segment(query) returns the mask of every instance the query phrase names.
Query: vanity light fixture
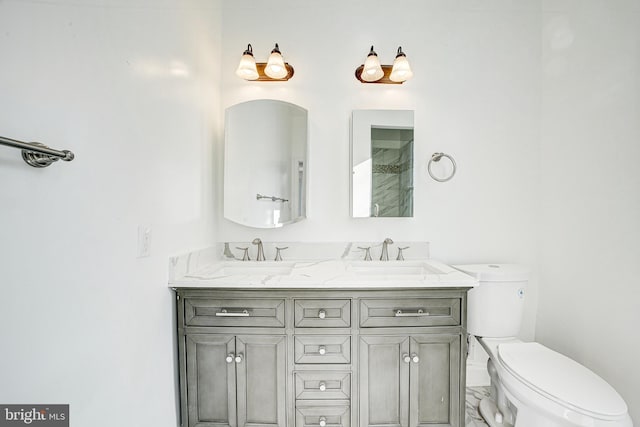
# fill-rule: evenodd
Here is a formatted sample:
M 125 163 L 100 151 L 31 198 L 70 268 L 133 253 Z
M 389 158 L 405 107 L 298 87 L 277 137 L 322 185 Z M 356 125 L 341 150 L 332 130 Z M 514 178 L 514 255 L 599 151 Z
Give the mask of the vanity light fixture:
M 253 55 L 251 43 L 250 45 L 249 43 L 247 48 L 244 52 L 241 58 L 240 62 L 236 71 L 236 75 L 246 80 L 255 80 L 259 78 L 255 59 Z
M 413 73 L 404 52 L 400 46 L 398 49 L 397 54 L 393 65 L 381 65 L 378 59 L 377 55 L 372 46 L 364 64 L 358 67 L 355 72 L 356 78 L 363 83 L 401 84 L 412 77 Z
M 282 79 L 287 76 L 288 72 L 277 43 L 269 56 L 265 70 L 265 74 L 270 77 L 274 79 Z
M 242 57 L 239 65 L 236 71 L 236 75 L 246 80 L 259 81 L 285 81 L 290 79 L 294 75 L 294 70 L 292 66 L 284 62 L 277 42 L 274 49 L 272 50 L 267 63 L 261 62 L 256 63 L 252 50 L 251 44 L 249 44 Z
M 363 69 L 360 74 L 362 79 L 366 82 L 374 82 L 381 79 L 384 75 L 384 73 L 377 55 L 372 45 L 370 51 L 363 65 Z
M 413 76 L 413 73 L 410 66 L 408 61 L 401 47 L 398 47 L 397 54 L 394 61 L 391 73 L 389 77 L 390 80 L 401 83 L 409 79 Z

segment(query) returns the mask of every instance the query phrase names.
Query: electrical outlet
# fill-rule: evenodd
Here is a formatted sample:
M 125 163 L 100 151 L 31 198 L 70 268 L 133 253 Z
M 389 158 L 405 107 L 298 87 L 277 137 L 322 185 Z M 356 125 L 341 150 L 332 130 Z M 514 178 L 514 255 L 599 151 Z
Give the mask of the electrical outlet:
M 151 241 L 152 229 L 150 225 L 139 225 L 138 228 L 137 256 L 139 258 L 146 257 L 150 256 L 150 249 Z

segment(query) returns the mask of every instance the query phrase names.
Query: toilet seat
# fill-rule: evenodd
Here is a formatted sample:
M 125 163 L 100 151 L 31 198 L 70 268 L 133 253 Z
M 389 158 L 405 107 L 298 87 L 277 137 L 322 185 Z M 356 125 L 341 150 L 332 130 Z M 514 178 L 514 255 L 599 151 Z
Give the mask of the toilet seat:
M 524 386 L 553 401 L 576 412 L 596 418 L 609 420 L 618 419 L 627 413 L 627 406 L 619 394 L 604 380 L 584 366 L 563 355 L 551 350 L 536 342 L 512 342 L 497 344 L 497 353 L 500 364 L 508 373 Z

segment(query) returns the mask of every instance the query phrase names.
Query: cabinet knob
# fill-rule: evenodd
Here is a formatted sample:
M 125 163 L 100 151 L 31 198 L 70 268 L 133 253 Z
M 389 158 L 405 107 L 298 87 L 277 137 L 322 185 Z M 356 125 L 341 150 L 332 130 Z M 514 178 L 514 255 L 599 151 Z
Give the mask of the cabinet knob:
M 326 317 L 326 311 L 324 309 L 320 309 L 318 313 L 318 318 L 323 319 L 327 318 Z
M 320 382 L 319 386 L 319 390 L 322 391 L 326 391 L 326 383 L 324 382 Z
M 226 359 L 225 359 L 227 363 L 232 363 L 234 360 L 234 355 L 233 353 L 229 353 L 226 357 Z
M 403 360 L 405 363 L 409 363 L 411 362 L 411 358 L 408 353 L 407 355 L 406 353 L 402 355 Z
M 322 416 L 319 420 L 319 426 L 322 427 L 326 427 L 327 423 L 326 417 Z
M 243 355 L 241 352 L 240 354 L 236 355 L 235 360 L 236 363 L 241 363 L 243 360 Z
M 418 363 L 419 362 L 419 358 L 417 354 L 415 353 L 414 352 L 411 356 L 411 360 L 415 363 Z
M 326 347 L 324 346 L 319 346 L 318 353 L 321 355 L 325 355 L 326 353 Z

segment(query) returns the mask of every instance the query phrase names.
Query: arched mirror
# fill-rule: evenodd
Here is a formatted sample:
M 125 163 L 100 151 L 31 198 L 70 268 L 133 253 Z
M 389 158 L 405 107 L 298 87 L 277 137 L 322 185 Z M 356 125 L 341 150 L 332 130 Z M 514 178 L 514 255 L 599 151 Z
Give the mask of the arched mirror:
M 242 225 L 259 228 L 275 228 L 304 219 L 306 215 L 307 177 L 307 110 L 291 103 L 274 100 L 255 100 L 234 105 L 226 109 L 225 122 L 224 201 L 224 217 Z

